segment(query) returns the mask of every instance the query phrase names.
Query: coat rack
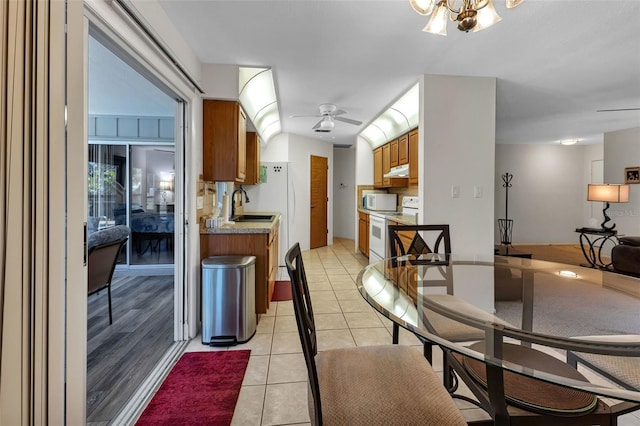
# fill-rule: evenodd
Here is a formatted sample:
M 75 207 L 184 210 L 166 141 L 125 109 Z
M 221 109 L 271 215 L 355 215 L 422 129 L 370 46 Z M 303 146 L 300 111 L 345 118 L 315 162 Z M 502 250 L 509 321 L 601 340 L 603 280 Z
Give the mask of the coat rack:
M 507 172 L 501 176 L 503 181 L 503 186 L 506 192 L 505 201 L 505 219 L 498 219 L 500 236 L 502 245 L 511 245 L 511 241 L 513 226 L 513 220 L 508 218 L 508 196 L 509 188 L 512 187 L 511 182 L 513 178 L 513 174 Z

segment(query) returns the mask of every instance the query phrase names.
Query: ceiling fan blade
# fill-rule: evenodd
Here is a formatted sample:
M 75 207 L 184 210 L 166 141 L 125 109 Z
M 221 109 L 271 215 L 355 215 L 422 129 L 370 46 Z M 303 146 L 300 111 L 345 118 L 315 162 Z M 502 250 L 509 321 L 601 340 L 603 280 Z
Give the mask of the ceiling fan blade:
M 335 111 L 330 115 L 332 115 L 336 116 L 337 115 L 341 115 L 346 114 L 346 111 L 342 110 L 343 109 L 339 109 Z
M 324 118 L 320 120 L 316 125 L 312 127 L 312 130 L 318 129 L 319 128 L 321 124 L 325 119 Z
M 363 123 L 360 121 L 342 117 L 334 117 L 335 120 L 344 122 L 355 125 L 360 125 Z
M 316 114 L 312 115 L 291 115 L 288 117 L 292 118 L 307 117 L 322 117 L 324 116 L 319 114 Z
M 597 112 L 610 112 L 627 111 L 636 111 L 640 110 L 640 108 L 621 108 L 619 109 L 605 109 L 597 110 Z

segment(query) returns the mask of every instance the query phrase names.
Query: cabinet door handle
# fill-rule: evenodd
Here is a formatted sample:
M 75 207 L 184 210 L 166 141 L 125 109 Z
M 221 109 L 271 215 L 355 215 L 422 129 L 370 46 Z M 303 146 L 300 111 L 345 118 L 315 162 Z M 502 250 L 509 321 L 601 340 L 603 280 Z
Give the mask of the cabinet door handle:
M 311 204 L 313 205 L 310 205 L 311 208 L 315 208 L 315 205 Z

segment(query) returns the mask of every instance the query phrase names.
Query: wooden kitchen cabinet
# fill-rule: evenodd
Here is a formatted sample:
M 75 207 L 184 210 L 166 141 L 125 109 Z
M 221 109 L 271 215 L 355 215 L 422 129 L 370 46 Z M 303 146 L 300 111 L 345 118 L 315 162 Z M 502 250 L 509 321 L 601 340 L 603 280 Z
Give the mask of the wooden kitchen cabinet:
M 418 129 L 414 129 L 408 133 L 409 155 L 409 184 L 418 184 L 418 165 L 419 161 L 418 154 Z
M 391 165 L 391 148 L 389 143 L 384 145 L 383 146 L 382 153 L 383 153 L 382 157 L 382 161 L 383 167 L 382 166 L 383 176 L 383 187 L 390 187 L 390 178 L 384 177 L 390 171 Z
M 382 146 L 382 175 L 383 173 L 382 182 L 382 188 L 387 188 L 406 187 L 408 180 L 406 177 L 402 178 L 385 178 L 384 175 L 390 172 L 391 166 L 391 143 L 388 143 Z M 374 154 L 374 166 L 375 164 L 375 152 Z
M 398 139 L 396 139 L 390 142 L 389 141 L 390 153 L 390 167 L 395 167 L 399 165 L 399 160 L 398 143 Z
M 235 233 L 201 234 L 200 247 L 201 259 L 211 256 L 242 255 L 243 256 L 252 255 L 256 257 L 255 270 L 255 307 L 257 315 L 267 313 L 277 274 L 278 238 L 277 230 L 278 226 L 277 222 L 274 226 L 275 231 L 268 233 Z
M 203 100 L 203 180 L 208 181 L 232 181 L 243 183 L 246 176 L 246 118 L 238 102 L 217 100 Z
M 267 248 L 268 256 L 269 273 L 268 278 L 268 300 L 269 302 L 272 298 L 275 287 L 275 281 L 277 280 L 278 268 L 278 260 L 279 256 L 278 249 L 279 245 L 278 238 L 278 225 L 275 226 L 275 231 L 270 234 L 268 246 Z
M 256 132 L 246 132 L 246 172 L 244 184 L 251 185 L 259 184 L 260 172 L 260 154 L 259 137 Z
M 379 188 L 383 186 L 383 156 L 382 147 L 374 149 L 374 187 Z
M 359 218 L 358 247 L 360 252 L 367 257 L 369 257 L 369 214 L 359 212 Z
M 403 134 L 398 140 L 398 165 L 403 165 L 409 163 L 409 134 Z
M 401 231 L 397 233 L 405 249 L 409 248 L 413 240 L 415 233 L 414 231 Z M 388 221 L 386 225 L 403 225 L 399 223 L 394 221 L 393 221 Z M 401 251 L 396 243 L 396 252 L 399 257 L 401 255 Z M 389 257 L 390 252 L 386 253 Z M 387 232 L 388 234 L 388 229 Z

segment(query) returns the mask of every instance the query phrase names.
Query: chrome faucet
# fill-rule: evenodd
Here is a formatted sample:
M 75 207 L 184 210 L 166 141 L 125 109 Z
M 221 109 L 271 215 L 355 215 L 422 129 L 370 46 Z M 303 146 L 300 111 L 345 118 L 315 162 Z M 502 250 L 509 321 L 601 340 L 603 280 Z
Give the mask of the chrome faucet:
M 251 201 L 250 200 L 247 193 L 246 192 L 242 187 L 240 184 L 239 188 L 235 189 L 232 193 L 231 198 L 231 219 L 232 221 L 235 216 L 235 196 L 237 192 L 240 192 L 244 194 L 245 199 L 245 203 L 249 203 Z

